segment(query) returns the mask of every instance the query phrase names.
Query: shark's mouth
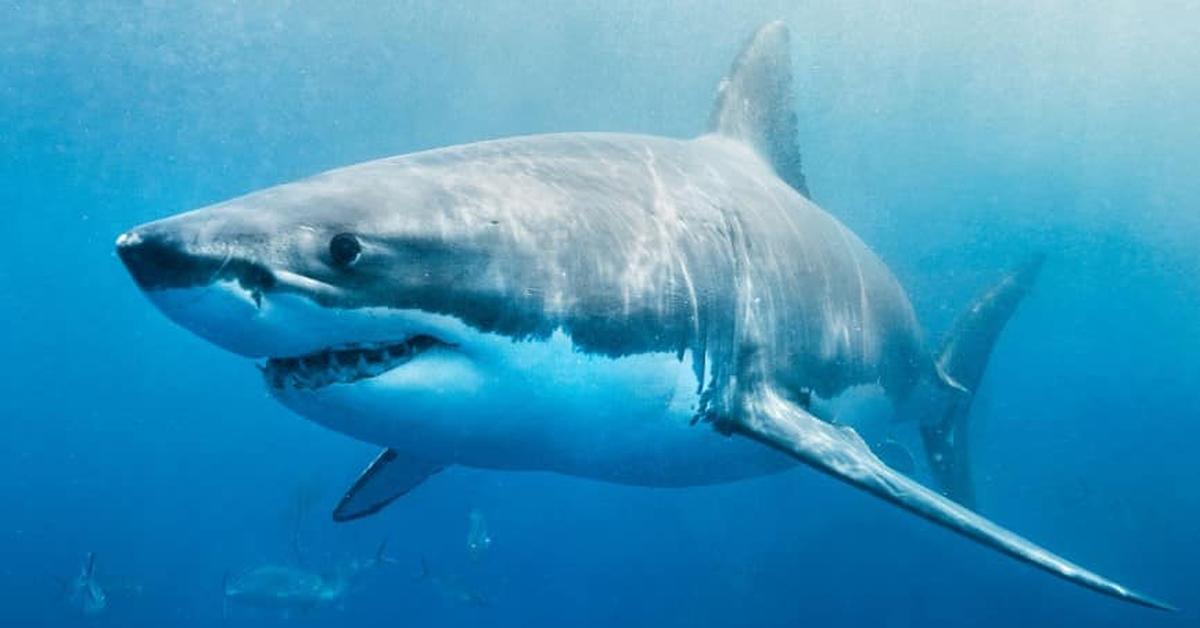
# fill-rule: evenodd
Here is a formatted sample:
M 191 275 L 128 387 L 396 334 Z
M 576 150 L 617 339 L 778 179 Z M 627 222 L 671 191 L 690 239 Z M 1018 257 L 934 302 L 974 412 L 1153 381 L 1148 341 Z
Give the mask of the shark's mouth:
M 312 390 L 339 383 L 351 383 L 376 377 L 410 362 L 422 353 L 438 347 L 453 346 L 429 335 L 417 335 L 400 342 L 384 343 L 364 343 L 334 347 L 297 357 L 270 358 L 261 369 L 268 386 L 277 390 L 293 389 L 300 390 Z

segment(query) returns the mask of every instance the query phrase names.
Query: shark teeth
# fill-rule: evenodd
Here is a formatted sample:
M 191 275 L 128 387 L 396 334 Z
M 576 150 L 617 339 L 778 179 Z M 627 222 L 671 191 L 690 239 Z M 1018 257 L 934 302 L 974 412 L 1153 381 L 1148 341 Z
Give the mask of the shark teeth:
M 350 383 L 379 376 L 410 361 L 418 355 L 432 348 L 449 345 L 431 336 L 417 335 L 401 342 L 389 343 L 359 344 L 332 348 L 301 356 L 293 357 L 270 358 L 261 368 L 265 380 L 270 387 L 279 390 L 290 388 L 300 390 L 313 390 L 337 383 Z

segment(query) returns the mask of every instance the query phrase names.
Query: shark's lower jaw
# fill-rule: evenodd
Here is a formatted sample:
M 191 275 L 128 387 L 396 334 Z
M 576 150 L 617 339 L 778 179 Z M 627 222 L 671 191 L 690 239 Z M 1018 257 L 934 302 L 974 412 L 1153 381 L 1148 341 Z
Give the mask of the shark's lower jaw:
M 373 378 L 400 367 L 433 348 L 454 346 L 430 335 L 416 335 L 400 342 L 354 344 L 328 348 L 301 356 L 270 358 L 261 369 L 268 387 L 280 391 L 289 389 L 300 390 L 315 390 L 334 384 L 345 384 Z

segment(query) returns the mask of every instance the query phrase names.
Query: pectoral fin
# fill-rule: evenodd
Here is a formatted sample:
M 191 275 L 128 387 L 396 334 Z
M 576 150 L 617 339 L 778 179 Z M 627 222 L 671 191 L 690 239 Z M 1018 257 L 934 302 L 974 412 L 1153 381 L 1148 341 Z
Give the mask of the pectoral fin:
M 392 449 L 385 449 L 368 466 L 340 500 L 333 513 L 333 520 L 343 522 L 374 514 L 421 483 L 427 478 L 443 469 L 443 465 L 405 456 Z
M 769 389 L 746 399 L 743 417 L 729 426 L 732 430 L 781 450 L 814 468 L 985 545 L 1079 585 L 1107 595 L 1145 606 L 1174 611 L 1171 606 L 1135 592 L 1063 559 L 980 516 L 893 470 L 880 461 L 853 430 L 827 424 Z

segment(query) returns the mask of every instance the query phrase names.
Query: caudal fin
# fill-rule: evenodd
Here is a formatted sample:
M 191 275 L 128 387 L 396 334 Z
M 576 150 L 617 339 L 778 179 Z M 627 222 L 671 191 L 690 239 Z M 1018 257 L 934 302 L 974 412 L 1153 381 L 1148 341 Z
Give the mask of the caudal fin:
M 969 424 L 971 406 L 986 369 L 996 341 L 1021 302 L 1031 289 L 1044 262 L 1044 255 L 1039 253 L 1032 256 L 976 298 L 956 320 L 944 340 L 936 362 L 937 375 L 951 392 L 946 408 L 937 421 L 923 423 L 921 433 L 932 474 L 947 496 L 968 507 L 974 507 L 974 489 L 971 477 Z
M 391 565 L 398 564 L 399 561 L 394 557 L 387 554 L 387 549 L 388 541 L 385 537 L 378 545 L 374 556 L 372 560 L 374 565 L 377 566 L 386 564 Z

